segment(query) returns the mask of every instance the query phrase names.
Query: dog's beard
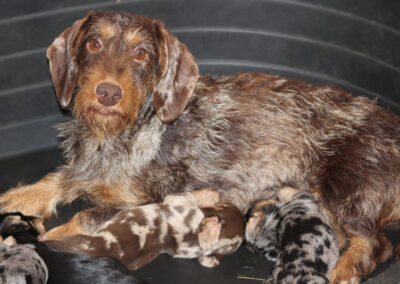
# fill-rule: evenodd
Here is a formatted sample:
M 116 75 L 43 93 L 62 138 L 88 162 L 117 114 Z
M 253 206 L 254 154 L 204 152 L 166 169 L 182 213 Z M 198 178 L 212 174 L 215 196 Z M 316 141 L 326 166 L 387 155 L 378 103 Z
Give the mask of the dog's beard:
M 118 136 L 122 134 L 125 129 L 127 125 L 127 118 L 119 112 L 109 110 L 107 114 L 102 113 L 100 109 L 93 107 L 88 107 L 83 110 L 78 112 L 78 119 L 82 119 L 91 131 L 93 135 L 96 139 L 101 141 L 108 138 L 113 138 Z

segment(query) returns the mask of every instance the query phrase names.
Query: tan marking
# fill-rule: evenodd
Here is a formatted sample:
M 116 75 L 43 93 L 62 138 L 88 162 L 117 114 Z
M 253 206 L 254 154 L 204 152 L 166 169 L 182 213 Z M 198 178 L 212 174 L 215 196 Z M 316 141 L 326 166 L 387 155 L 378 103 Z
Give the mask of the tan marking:
M 282 187 L 284 188 L 280 188 L 277 192 L 277 197 L 280 202 L 288 202 L 292 199 L 293 195 L 299 192 L 301 190 L 290 187 Z
M 204 188 L 204 189 L 192 191 L 192 193 L 196 196 L 197 200 L 197 204 L 200 208 L 209 207 L 214 207 L 220 200 L 220 195 L 218 191 L 216 189 L 212 188 Z
M 129 120 L 133 124 L 137 117 L 139 108 L 144 101 L 145 97 L 138 89 L 131 78 L 129 65 L 125 62 L 112 66 L 107 62 L 101 62 L 90 71 L 90 76 L 81 75 L 79 84 L 80 88 L 75 100 L 74 111 L 78 117 L 83 118 L 95 137 L 100 141 L 109 136 L 113 137 L 122 133 L 126 127 Z M 110 107 L 105 107 L 98 102 L 96 94 L 96 89 L 99 83 L 107 81 L 114 83 L 120 87 L 122 91 L 122 97 L 117 105 Z M 113 115 L 102 115 L 96 112 L 95 109 L 105 108 L 113 112 Z M 118 78 L 109 74 L 117 74 L 116 70 L 125 66 L 122 73 L 118 73 Z M 105 69 L 112 69 L 111 72 Z
M 56 227 L 50 230 L 45 234 L 44 234 L 40 240 L 42 241 L 47 240 L 58 240 L 64 237 L 72 235 L 81 234 L 85 234 L 87 233 L 85 229 L 84 228 L 84 224 L 81 223 L 81 215 L 86 213 L 83 211 L 79 212 L 73 216 L 71 220 L 64 224 Z
M 111 23 L 107 21 L 98 21 L 100 22 L 96 25 L 97 27 L 97 29 L 101 36 L 102 36 L 103 40 L 108 40 L 114 36 L 118 31 L 117 27 Z
M 265 215 L 261 212 L 259 211 L 255 211 L 253 214 L 253 215 L 247 222 L 245 230 L 246 234 L 250 234 L 250 235 L 254 236 L 258 235 L 260 231 L 262 226 L 257 225 L 265 219 Z
M 257 211 L 261 210 L 264 206 L 266 206 L 276 203 L 276 201 L 271 199 L 267 200 L 265 200 L 257 202 L 254 206 L 254 210 Z
M 125 36 L 125 39 L 128 44 L 132 46 L 136 46 L 140 43 L 144 41 L 146 38 L 147 37 L 143 36 L 141 28 L 135 28 L 137 29 L 132 29 L 127 32 Z
M 332 284 L 341 283 L 350 283 L 355 284 L 360 282 L 361 277 L 370 273 L 374 269 L 376 265 L 370 258 L 373 254 L 373 249 L 370 243 L 365 239 L 361 237 L 357 236 L 351 238 L 349 247 L 340 258 L 332 274 L 331 281 Z
M 3 212 L 13 212 L 18 211 L 25 215 L 36 216 L 46 218 L 50 216 L 56 209 L 56 205 L 61 201 L 66 199 L 64 189 L 59 185 L 62 178 L 59 174 L 48 174 L 48 175 L 35 184 L 13 188 L 4 193 L 0 197 L 0 207 Z

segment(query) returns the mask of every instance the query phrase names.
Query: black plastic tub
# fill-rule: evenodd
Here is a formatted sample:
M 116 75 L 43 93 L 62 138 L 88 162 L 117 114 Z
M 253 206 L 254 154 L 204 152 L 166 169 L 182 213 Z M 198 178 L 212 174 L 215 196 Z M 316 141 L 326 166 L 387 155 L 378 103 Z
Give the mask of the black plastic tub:
M 400 11 L 400 0 L 205 0 L 199 1 L 167 0 L 121 0 L 111 1 L 79 0 L 48 1 L 2 0 L 0 4 L 0 191 L 4 190 L 20 181 L 32 182 L 62 163 L 60 155 L 56 149 L 58 142 L 53 125 L 65 119 L 57 103 L 49 75 L 45 51 L 53 39 L 76 20 L 84 16 L 88 10 L 119 10 L 148 16 L 165 22 L 167 28 L 186 44 L 196 58 L 202 74 L 230 74 L 240 72 L 258 72 L 271 73 L 315 83 L 336 85 L 354 94 L 375 98 L 381 106 L 400 115 L 400 22 L 398 18 Z M 242 248 L 239 252 L 231 256 L 215 270 L 202 269 L 194 260 L 177 260 L 162 256 L 154 263 L 140 270 L 138 274 L 157 283 L 258 283 L 249 276 L 268 274 L 272 265 Z M 380 267 L 365 283 L 400 283 L 400 266 L 389 262 Z M 51 220 L 53 225 L 70 216 L 78 204 L 62 210 L 58 220 Z

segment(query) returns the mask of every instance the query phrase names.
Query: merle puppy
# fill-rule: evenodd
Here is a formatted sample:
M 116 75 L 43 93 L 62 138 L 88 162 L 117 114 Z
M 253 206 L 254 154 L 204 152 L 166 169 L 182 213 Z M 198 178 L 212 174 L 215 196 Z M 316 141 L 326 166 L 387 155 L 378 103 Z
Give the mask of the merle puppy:
M 145 282 L 137 279 L 130 270 L 118 261 L 112 258 L 108 257 L 95 258 L 69 252 L 63 252 L 37 240 L 38 232 L 34 226 L 33 217 L 25 216 L 19 213 L 7 213 L 0 215 L 0 232 L 2 237 L 5 238 L 12 236 L 18 244 L 29 244 L 30 249 L 32 250 L 42 258 L 48 270 L 48 284 L 87 284 L 91 283 L 102 284 L 116 283 L 121 284 L 145 284 Z M 9 282 L 4 284 L 29 283 L 38 276 L 30 275 L 26 275 L 25 282 L 13 282 L 15 278 Z M 18 258 L 20 268 L 24 269 L 27 255 L 25 253 L 23 258 Z M 3 260 L 11 257 L 8 253 L 2 255 Z M 59 246 L 68 246 L 68 244 L 59 244 Z M 35 282 L 38 283 L 47 283 L 45 282 Z M 15 262 L 15 266 L 19 265 Z M 18 218 L 21 220 L 14 220 Z
M 311 194 L 304 192 L 295 193 L 291 188 L 284 188 L 278 192 L 279 201 L 291 199 L 290 201 L 276 203 L 272 201 L 259 203 L 252 211 L 246 227 L 245 236 L 250 247 L 261 253 L 269 260 L 276 260 L 276 265 L 271 275 L 264 283 L 274 283 L 287 284 L 293 283 L 302 284 L 329 284 L 332 272 L 339 258 L 339 251 L 336 238 L 327 218 L 321 212 L 317 203 Z

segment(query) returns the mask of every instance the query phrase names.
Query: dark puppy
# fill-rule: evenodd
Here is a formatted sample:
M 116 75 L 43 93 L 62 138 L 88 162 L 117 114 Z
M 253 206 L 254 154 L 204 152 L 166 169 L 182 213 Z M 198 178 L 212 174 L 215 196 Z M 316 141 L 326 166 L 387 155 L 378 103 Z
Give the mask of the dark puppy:
M 60 241 L 70 244 L 74 251 L 79 251 L 92 256 L 111 256 L 120 260 L 131 269 L 136 269 L 150 262 L 161 253 L 167 253 L 175 257 L 188 258 L 197 258 L 202 265 L 208 267 L 216 267 L 223 256 L 234 252 L 242 242 L 244 234 L 244 218 L 240 211 L 232 204 L 225 202 L 219 202 L 218 192 L 209 189 L 182 194 L 168 195 L 162 204 L 150 204 L 130 209 L 118 210 L 103 208 L 97 208 L 79 212 L 73 219 L 80 219 L 80 226 L 87 229 L 80 234 L 64 237 Z M 45 235 L 51 239 L 56 237 L 58 228 Z M 51 244 L 57 247 L 57 242 Z
M 63 252 L 37 240 L 38 233 L 33 225 L 33 218 L 18 213 L 0 214 L 0 233 L 2 237 L 7 238 L 12 236 L 21 247 L 24 246 L 30 250 L 29 254 L 25 251 L 19 251 L 24 254 L 14 259 L 13 267 L 18 267 L 21 271 L 26 267 L 27 257 L 34 253 L 40 256 L 48 270 L 48 278 L 47 282 L 35 282 L 36 278 L 43 274 L 40 270 L 37 275 L 26 275 L 26 279 L 26 283 L 71 284 L 107 283 L 140 284 L 145 284 L 145 282 L 139 280 L 133 275 L 131 271 L 118 261 L 109 257 L 99 258 L 95 258 L 82 255 L 75 253 Z M 25 282 L 12 282 L 16 280 L 15 277 L 9 281 L 4 283 L 10 284 L 25 283 Z M 3 260 L 11 256 L 7 253 L 2 255 Z M 57 243 L 59 246 L 68 247 L 68 244 Z M 6 266 L 3 272 L 8 273 L 10 268 Z M 9 266 L 9 263 L 4 264 Z
M 258 203 L 251 212 L 246 228 L 246 239 L 251 248 L 261 253 L 269 260 L 276 260 L 276 265 L 271 275 L 264 283 L 329 284 L 332 272 L 339 258 L 339 252 L 337 240 L 326 216 L 323 215 L 313 195 L 306 192 L 299 192 L 291 188 L 284 188 L 278 191 L 278 203 L 273 200 Z
M 91 12 L 85 17 L 77 21 L 57 37 L 47 51 L 52 79 L 61 106 L 69 108 L 72 113 L 72 120 L 58 127 L 67 164 L 35 184 L 16 188 L 0 196 L 1 208 L 7 211 L 21 211 L 28 215 L 47 217 L 53 213 L 57 203 L 67 203 L 81 196 L 87 196 L 95 205 L 119 208 L 159 201 L 168 193 L 194 190 L 209 186 L 219 189 L 222 199 L 233 203 L 244 212 L 257 200 L 272 198 L 275 189 L 287 185 L 304 190 L 312 189 L 319 193 L 322 208 L 331 220 L 342 246 L 347 248 L 333 273 L 333 281 L 356 283 L 389 257 L 392 251 L 390 243 L 382 233 L 386 224 L 400 221 L 400 118 L 376 106 L 374 102 L 362 97 L 355 97 L 341 90 L 327 86 L 315 86 L 301 82 L 264 74 L 245 74 L 217 77 L 199 76 L 197 64 L 188 49 L 158 21 L 121 12 Z M 64 226 L 66 236 L 80 231 L 80 227 Z

